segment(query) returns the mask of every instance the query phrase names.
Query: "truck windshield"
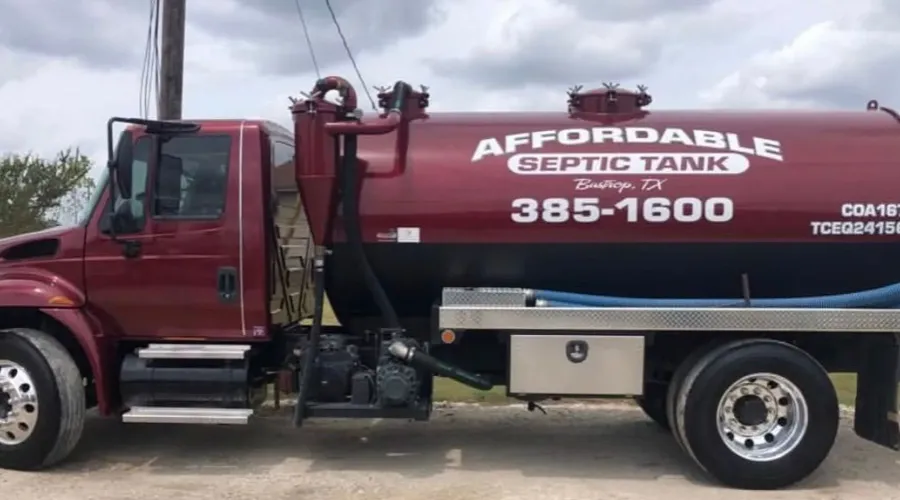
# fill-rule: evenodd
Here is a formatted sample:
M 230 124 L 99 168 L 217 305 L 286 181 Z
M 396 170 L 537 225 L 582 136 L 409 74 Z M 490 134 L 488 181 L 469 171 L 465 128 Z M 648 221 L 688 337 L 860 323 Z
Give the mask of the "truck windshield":
M 99 176 L 95 181 L 96 183 L 93 191 L 87 203 L 82 207 L 77 219 L 77 224 L 82 226 L 87 225 L 95 207 L 99 202 L 108 182 L 109 172 L 107 168 L 103 168 Z

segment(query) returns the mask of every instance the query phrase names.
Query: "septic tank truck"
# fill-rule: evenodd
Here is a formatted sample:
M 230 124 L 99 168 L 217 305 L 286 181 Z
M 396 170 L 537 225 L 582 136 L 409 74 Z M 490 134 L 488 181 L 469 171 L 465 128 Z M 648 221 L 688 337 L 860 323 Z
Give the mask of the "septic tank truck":
M 770 489 L 794 484 L 816 469 L 831 450 L 839 425 L 839 406 L 829 372 L 858 374 L 854 431 L 864 439 L 898 450 L 897 381 L 900 322 L 900 169 L 900 118 L 874 101 L 860 111 L 650 111 L 647 89 L 573 88 L 558 112 L 428 113 L 429 93 L 401 81 L 379 93 L 380 117 L 362 118 L 353 88 L 341 77 L 326 77 L 291 107 L 294 131 L 258 119 L 167 121 L 114 118 L 108 124 L 108 170 L 79 223 L 0 240 L 0 467 L 39 470 L 63 460 L 78 443 L 88 407 L 128 423 L 248 424 L 274 382 L 297 394 L 292 419 L 298 426 L 311 417 L 427 419 L 432 411 L 433 377 L 447 377 L 482 391 L 499 385 L 534 409 L 542 400 L 628 396 L 672 436 L 708 475 L 732 487 Z M 327 295 L 340 326 L 322 324 Z M 114 146 L 113 125 L 128 124 Z

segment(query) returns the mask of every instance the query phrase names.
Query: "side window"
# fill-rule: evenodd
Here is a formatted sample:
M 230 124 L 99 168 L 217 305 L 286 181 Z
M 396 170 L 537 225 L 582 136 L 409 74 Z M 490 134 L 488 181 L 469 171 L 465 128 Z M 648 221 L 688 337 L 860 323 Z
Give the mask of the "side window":
M 157 218 L 200 219 L 217 219 L 224 213 L 226 201 L 228 170 L 231 142 L 231 136 L 201 135 L 175 137 L 163 143 L 155 185 L 152 207 L 152 215 Z
M 273 140 L 270 145 L 272 170 L 271 179 L 271 184 L 274 214 L 277 220 L 281 208 L 279 202 L 282 197 L 284 192 L 297 192 L 293 162 L 294 156 L 294 146 L 277 140 Z
M 294 158 L 294 147 L 289 144 L 275 140 L 271 143 L 273 189 L 277 192 L 292 191 L 296 191 L 296 182 L 293 162 Z
M 272 142 L 272 162 L 274 167 L 277 168 L 292 167 L 292 164 L 294 156 L 294 147 L 291 145 L 277 140 Z

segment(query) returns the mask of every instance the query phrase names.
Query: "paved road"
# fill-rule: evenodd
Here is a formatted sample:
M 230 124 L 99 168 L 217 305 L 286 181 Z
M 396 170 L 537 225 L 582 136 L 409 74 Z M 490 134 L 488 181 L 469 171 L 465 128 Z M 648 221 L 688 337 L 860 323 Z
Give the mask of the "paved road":
M 226 428 L 138 425 L 90 419 L 82 444 L 71 461 L 54 472 L 32 473 L 0 472 L 0 490 L 10 492 L 16 500 L 147 499 L 335 500 L 354 499 L 503 500 L 526 499 L 628 500 L 632 499 L 701 500 L 780 499 L 900 499 L 900 455 L 861 441 L 845 425 L 831 458 L 808 483 L 790 490 L 774 492 L 727 491 L 709 484 L 666 434 L 656 428 L 637 411 L 624 406 L 547 408 L 549 415 L 528 412 L 522 407 L 476 408 L 466 406 L 440 409 L 431 423 L 331 421 L 311 422 L 301 430 L 292 429 L 286 419 L 268 418 L 248 427 Z

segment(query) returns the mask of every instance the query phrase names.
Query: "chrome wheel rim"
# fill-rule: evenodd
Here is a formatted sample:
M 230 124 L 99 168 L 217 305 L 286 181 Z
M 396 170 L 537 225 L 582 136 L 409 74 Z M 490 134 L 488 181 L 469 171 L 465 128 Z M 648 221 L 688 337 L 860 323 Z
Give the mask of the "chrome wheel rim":
M 0 445 L 12 446 L 20 444 L 29 438 L 33 432 L 37 422 L 38 414 L 38 397 L 35 385 L 31 376 L 21 365 L 8 360 L 0 360 Z
M 784 377 L 770 373 L 757 373 L 743 377 L 728 388 L 720 400 L 717 412 L 718 434 L 730 450 L 743 459 L 756 462 L 774 461 L 788 454 L 796 448 L 806 433 L 809 423 L 808 405 L 802 393 L 796 385 Z

